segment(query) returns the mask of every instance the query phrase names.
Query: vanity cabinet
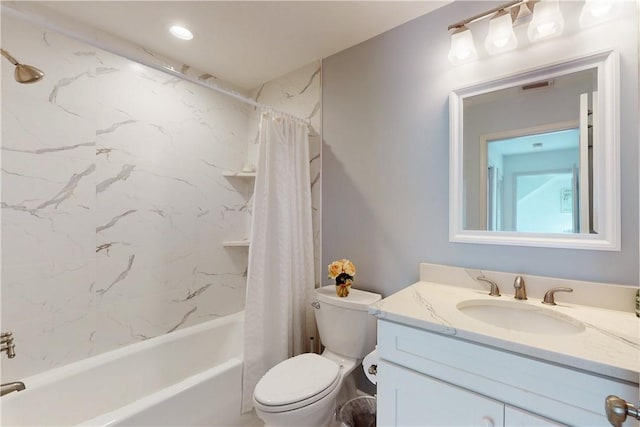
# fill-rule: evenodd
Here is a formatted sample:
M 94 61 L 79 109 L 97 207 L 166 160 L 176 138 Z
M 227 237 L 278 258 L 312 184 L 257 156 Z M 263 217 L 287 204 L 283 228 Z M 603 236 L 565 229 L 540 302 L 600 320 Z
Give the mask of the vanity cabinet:
M 393 425 L 402 426 L 445 426 L 449 425 L 472 426 L 490 426 L 503 425 L 504 421 L 503 412 L 504 405 L 500 402 L 464 389 L 382 360 L 378 366 L 379 405 L 384 405 L 378 409 L 378 425 L 383 426 Z
M 638 384 L 631 383 L 546 362 L 539 359 L 456 338 L 454 328 L 444 329 L 439 333 L 378 319 L 378 353 L 381 359 L 378 368 L 378 426 L 559 426 L 568 425 L 609 426 L 604 410 L 604 400 L 607 395 L 614 394 L 634 402 L 638 396 Z M 627 419 L 624 426 L 638 426 L 638 421 Z
M 380 400 L 386 403 L 392 402 L 392 407 L 381 409 L 381 413 L 394 415 L 392 420 L 379 418 L 379 425 L 416 426 L 447 426 L 451 425 L 466 426 L 549 426 L 560 427 L 565 425 L 503 403 L 485 396 L 394 364 L 381 361 L 378 367 L 380 382 L 384 381 L 384 392 L 392 391 L 395 399 L 389 400 L 384 398 Z
M 505 426 L 518 427 L 537 427 L 550 426 L 554 427 L 559 426 L 565 426 L 564 424 L 560 424 L 547 418 L 513 407 L 505 405 L 504 417 L 505 419 Z

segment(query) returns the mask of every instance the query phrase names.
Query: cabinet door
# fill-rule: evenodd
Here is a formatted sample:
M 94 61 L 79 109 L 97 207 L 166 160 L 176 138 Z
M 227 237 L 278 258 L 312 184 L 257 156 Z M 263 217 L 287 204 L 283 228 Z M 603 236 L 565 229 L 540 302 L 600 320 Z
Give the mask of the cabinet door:
M 508 427 L 537 427 L 541 426 L 562 427 L 567 427 L 565 425 L 526 411 L 506 405 L 504 415 L 504 425 Z
M 378 426 L 502 426 L 504 419 L 503 415 L 504 407 L 502 403 L 405 368 L 381 360 L 378 366 Z

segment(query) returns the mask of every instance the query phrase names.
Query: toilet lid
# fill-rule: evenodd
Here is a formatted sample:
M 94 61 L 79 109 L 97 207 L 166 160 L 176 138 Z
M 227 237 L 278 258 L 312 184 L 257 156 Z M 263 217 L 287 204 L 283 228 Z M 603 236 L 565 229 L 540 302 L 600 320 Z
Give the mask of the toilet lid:
M 340 366 L 335 362 L 313 353 L 306 353 L 283 361 L 268 371 L 257 384 L 254 393 L 255 400 L 265 405 L 274 406 L 281 406 L 308 399 L 322 392 L 337 381 L 340 371 Z

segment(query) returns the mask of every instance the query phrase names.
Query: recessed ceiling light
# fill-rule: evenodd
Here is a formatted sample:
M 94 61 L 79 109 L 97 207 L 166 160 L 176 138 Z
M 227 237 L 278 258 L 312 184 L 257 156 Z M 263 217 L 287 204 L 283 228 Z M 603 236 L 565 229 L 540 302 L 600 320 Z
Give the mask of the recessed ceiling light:
M 181 26 L 175 25 L 171 26 L 169 30 L 173 36 L 183 40 L 190 40 L 194 37 L 192 32 L 186 28 Z

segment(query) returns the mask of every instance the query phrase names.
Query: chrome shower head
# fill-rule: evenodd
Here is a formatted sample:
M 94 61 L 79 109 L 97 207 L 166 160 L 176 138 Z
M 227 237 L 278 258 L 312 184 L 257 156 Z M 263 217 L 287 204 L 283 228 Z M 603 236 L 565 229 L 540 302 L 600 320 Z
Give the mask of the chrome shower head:
M 6 51 L 4 49 L 0 49 L 0 53 L 12 63 L 16 68 L 14 74 L 15 80 L 20 83 L 32 83 L 36 82 L 40 80 L 44 77 L 44 72 L 35 67 L 29 65 L 21 64 L 16 60 Z

